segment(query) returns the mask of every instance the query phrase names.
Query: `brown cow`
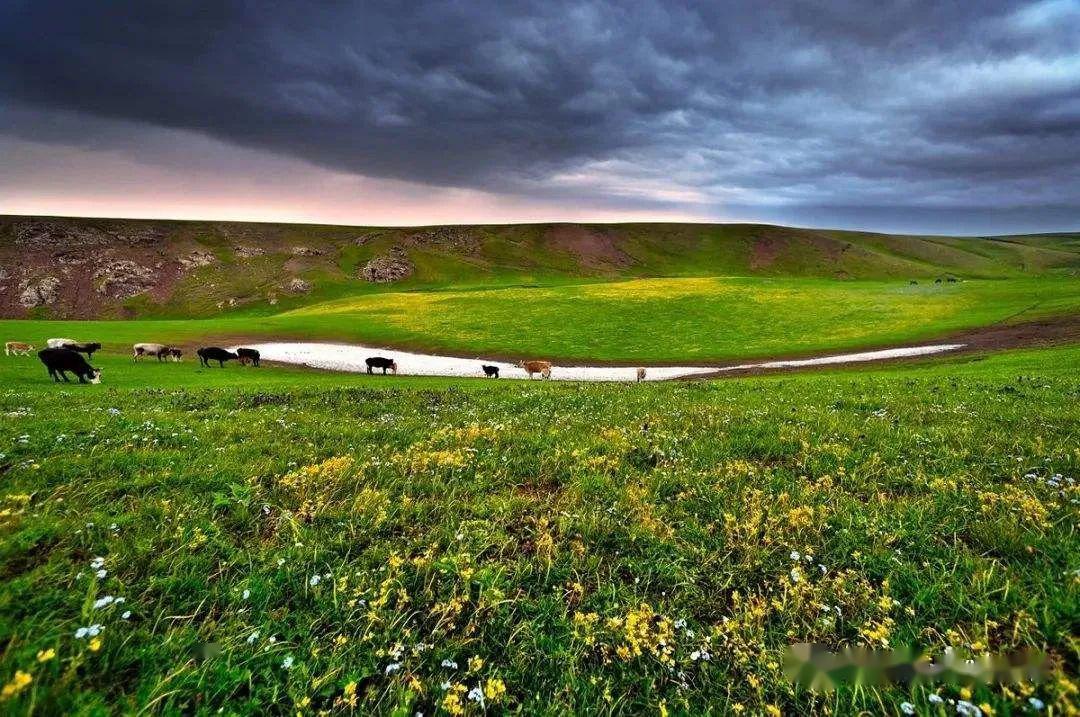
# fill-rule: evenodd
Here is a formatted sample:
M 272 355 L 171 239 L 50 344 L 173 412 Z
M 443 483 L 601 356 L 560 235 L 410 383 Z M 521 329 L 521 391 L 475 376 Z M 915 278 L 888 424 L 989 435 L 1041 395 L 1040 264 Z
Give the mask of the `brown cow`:
M 643 366 L 636 369 L 636 381 L 639 382 L 645 380 L 646 374 L 646 370 Z
M 517 366 L 523 369 L 527 372 L 530 379 L 532 379 L 534 373 L 539 373 L 543 379 L 550 379 L 552 364 L 547 361 L 532 360 L 530 361 L 519 361 Z
M 34 349 L 33 345 L 27 343 L 14 341 L 5 342 L 5 355 L 28 355 Z

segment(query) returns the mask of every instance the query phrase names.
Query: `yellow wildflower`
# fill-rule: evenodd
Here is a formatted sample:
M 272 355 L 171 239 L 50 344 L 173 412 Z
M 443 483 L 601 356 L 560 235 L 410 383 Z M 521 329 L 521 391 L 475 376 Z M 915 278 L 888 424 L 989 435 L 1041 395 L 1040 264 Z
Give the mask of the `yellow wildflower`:
M 782 712 L 776 705 L 770 704 L 766 706 L 766 714 L 772 717 L 782 717 Z
M 0 700 L 6 700 L 17 696 L 34 680 L 30 674 L 21 670 L 17 670 L 11 681 L 4 686 L 0 692 Z
M 94 637 L 89 643 L 88 646 L 91 652 L 95 652 L 99 651 L 102 645 L 102 642 L 101 638 Z
M 39 651 L 37 654 L 37 661 L 41 663 L 46 662 L 56 657 L 56 651 L 52 648 L 48 648 L 50 649 Z
M 477 656 L 472 656 L 468 661 L 468 667 L 469 671 L 474 672 L 479 671 L 484 666 L 484 661 L 481 657 Z
M 491 678 L 487 680 L 484 689 L 484 693 L 488 700 L 493 703 L 497 702 L 505 696 L 507 690 L 505 684 L 501 679 L 495 678 Z

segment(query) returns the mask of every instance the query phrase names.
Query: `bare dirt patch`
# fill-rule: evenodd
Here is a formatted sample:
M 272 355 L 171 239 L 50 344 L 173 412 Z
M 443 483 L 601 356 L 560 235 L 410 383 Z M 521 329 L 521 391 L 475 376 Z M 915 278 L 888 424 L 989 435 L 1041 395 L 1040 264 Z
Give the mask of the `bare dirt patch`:
M 594 269 L 614 269 L 628 267 L 635 261 L 618 246 L 617 237 L 602 231 L 575 225 L 557 225 L 545 230 L 543 237 L 544 242 L 562 252 L 572 255 L 581 266 Z

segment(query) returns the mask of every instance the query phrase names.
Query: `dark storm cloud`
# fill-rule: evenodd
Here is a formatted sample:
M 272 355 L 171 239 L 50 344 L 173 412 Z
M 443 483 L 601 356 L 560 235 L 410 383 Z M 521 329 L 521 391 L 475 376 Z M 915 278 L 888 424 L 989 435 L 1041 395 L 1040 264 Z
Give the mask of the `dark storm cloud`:
M 79 144 L 78 123 L 41 123 L 39 113 L 59 110 L 203 132 L 232 143 L 297 157 L 346 172 L 449 186 L 472 187 L 562 202 L 584 197 L 613 205 L 687 206 L 723 217 L 728 208 L 781 221 L 856 222 L 864 226 L 904 226 L 904 211 L 930 218 L 952 208 L 970 224 L 981 209 L 1014 210 L 1032 229 L 1080 223 L 1080 0 L 963 3 L 907 2 L 880 7 L 855 0 L 784 3 L 572 2 L 390 2 L 206 3 L 206 8 L 146 0 L 102 3 L 15 0 L 0 7 L 0 99 L 27 109 L 3 118 L 0 131 L 42 141 Z

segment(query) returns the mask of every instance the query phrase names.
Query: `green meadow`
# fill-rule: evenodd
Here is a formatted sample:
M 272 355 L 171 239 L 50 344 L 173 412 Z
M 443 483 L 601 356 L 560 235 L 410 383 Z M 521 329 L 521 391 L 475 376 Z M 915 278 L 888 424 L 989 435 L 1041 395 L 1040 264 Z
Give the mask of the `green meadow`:
M 1080 458 L 1080 347 L 1067 347 L 918 362 L 901 367 L 703 382 L 615 385 L 347 376 L 271 367 L 211 369 L 103 356 L 103 384 L 53 386 L 33 357 L 0 362 L 0 634 L 1 709 L 8 714 L 705 714 L 954 714 L 963 701 L 988 714 L 1071 714 L 1077 709 Z M 931 681 L 810 691 L 783 676 L 783 650 L 795 641 L 881 649 L 915 644 L 933 656 L 999 654 L 1032 648 L 1050 655 L 1046 680 L 1007 685 Z
M 529 286 L 380 292 L 317 303 L 272 314 L 242 312 L 218 318 L 178 320 L 91 321 L 1 320 L 3 337 L 41 345 L 49 336 L 101 341 L 110 352 L 124 354 L 134 342 L 150 341 L 188 345 L 242 340 L 345 340 L 451 352 L 569 359 L 655 362 L 716 361 L 892 345 L 935 339 L 963 329 L 1080 312 L 1080 280 L 1052 277 L 962 281 L 949 283 L 858 280 L 691 277 Z

